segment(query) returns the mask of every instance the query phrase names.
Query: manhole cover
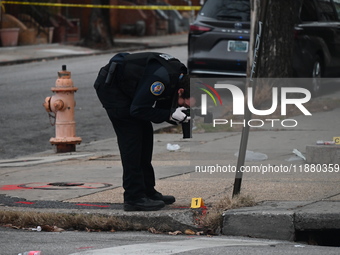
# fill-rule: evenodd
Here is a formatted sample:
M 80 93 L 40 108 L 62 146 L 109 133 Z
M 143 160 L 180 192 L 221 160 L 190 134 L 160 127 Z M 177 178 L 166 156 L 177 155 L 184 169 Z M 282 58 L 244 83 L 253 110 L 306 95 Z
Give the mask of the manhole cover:
M 55 182 L 51 183 L 47 182 L 46 183 L 42 182 L 37 182 L 33 183 L 20 184 L 17 187 L 28 189 L 34 189 L 53 190 L 74 189 L 99 189 L 106 188 L 112 186 L 112 184 L 104 183 L 96 183 L 76 182 Z

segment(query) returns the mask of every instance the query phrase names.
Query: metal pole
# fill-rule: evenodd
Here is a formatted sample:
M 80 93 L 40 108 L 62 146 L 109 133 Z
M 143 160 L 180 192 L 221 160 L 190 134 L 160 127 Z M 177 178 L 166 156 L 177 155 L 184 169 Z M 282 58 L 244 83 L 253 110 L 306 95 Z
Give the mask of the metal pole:
M 0 0 L 0 25 L 1 25 L 2 15 L 3 6 L 2 5 L 2 0 Z M 1 26 L 0 27 L 1 29 Z
M 262 53 L 262 33 L 264 29 L 264 25 L 266 20 L 266 14 L 269 0 L 261 0 L 260 18 L 258 24 L 258 30 L 255 42 L 254 53 L 250 77 L 247 81 L 246 88 L 251 87 L 253 88 L 253 96 L 255 95 L 256 85 L 256 79 L 254 83 L 253 77 L 255 78 L 257 77 L 260 64 L 260 57 Z M 237 165 L 237 169 L 234 182 L 233 194 L 231 195 L 234 197 L 240 193 L 243 175 L 241 168 L 244 165 L 249 134 L 249 125 L 247 125 L 248 121 L 250 120 L 252 115 L 247 105 L 247 101 L 246 99 L 245 115 L 244 117 L 245 121 L 245 125 L 242 130 L 239 153 L 238 158 Z

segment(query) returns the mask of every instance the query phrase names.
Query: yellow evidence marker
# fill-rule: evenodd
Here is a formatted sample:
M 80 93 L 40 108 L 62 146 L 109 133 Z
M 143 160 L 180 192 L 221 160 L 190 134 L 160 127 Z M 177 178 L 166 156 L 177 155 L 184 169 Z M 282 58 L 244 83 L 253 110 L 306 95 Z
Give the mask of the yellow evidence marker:
M 204 202 L 202 198 L 192 198 L 191 203 L 191 208 L 199 208 L 204 207 Z

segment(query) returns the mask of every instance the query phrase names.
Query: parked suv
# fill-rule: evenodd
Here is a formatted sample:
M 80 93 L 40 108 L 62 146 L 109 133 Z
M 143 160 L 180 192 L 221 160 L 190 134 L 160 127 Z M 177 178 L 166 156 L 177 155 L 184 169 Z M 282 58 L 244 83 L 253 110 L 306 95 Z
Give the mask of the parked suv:
M 201 75 L 246 76 L 246 65 L 248 54 L 250 30 L 250 0 L 207 0 L 199 12 L 195 21 L 190 27 L 188 42 L 188 68 L 190 74 Z M 299 10 L 299 22 L 295 27 L 293 32 L 295 37 L 293 60 L 294 77 L 340 77 L 340 0 L 300 0 L 301 4 Z M 313 95 L 318 95 L 321 89 L 320 82 L 316 82 L 309 88 Z
M 300 8 L 299 15 L 300 23 L 295 26 L 295 39 L 293 61 L 294 77 L 340 77 L 340 0 L 303 0 Z M 310 89 L 312 93 L 315 96 L 319 95 L 321 90 L 321 82 L 314 82 Z
M 204 75 L 217 75 L 246 76 L 246 71 L 250 34 L 250 0 L 207 0 L 199 12 L 195 21 L 190 27 L 188 47 L 188 69 L 191 74 Z

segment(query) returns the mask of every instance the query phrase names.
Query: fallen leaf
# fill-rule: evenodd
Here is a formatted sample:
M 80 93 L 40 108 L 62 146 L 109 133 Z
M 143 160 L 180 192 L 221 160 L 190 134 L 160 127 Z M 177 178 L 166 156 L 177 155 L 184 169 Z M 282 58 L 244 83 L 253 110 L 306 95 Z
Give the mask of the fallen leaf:
M 90 229 L 86 227 L 85 230 L 88 232 L 101 232 L 101 230 L 99 229 Z
M 203 231 L 200 231 L 196 232 L 196 235 L 203 235 L 205 233 Z
M 148 231 L 154 234 L 160 234 L 161 232 L 157 230 L 153 227 L 152 227 L 148 229 Z
M 180 231 L 175 231 L 173 232 L 168 232 L 169 235 L 179 235 L 183 233 Z
M 195 232 L 194 231 L 190 229 L 186 229 L 184 232 L 184 234 L 189 235 L 194 235 L 197 233 Z
M 65 231 L 65 230 L 56 226 L 54 226 L 54 231 L 52 232 L 60 232 Z
M 41 228 L 42 231 L 50 232 L 54 232 L 54 227 L 49 225 L 42 225 Z

